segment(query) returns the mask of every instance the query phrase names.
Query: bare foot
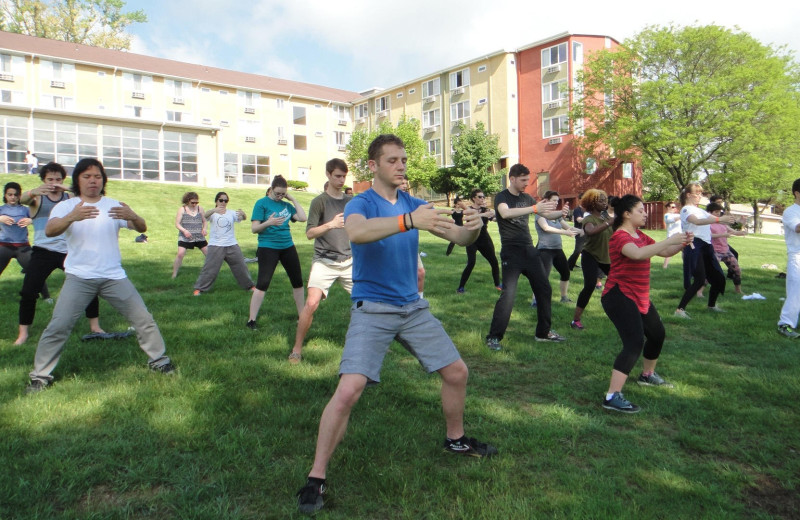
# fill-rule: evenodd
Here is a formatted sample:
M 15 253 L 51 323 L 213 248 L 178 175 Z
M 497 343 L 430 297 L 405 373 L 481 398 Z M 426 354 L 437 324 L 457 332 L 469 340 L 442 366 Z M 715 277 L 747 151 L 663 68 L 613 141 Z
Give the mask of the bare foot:
M 92 327 L 91 330 L 92 333 L 97 333 L 104 334 L 105 332 L 103 329 L 98 326 L 99 327 Z
M 14 345 L 20 345 L 24 344 L 27 340 L 28 339 L 28 335 L 26 334 L 22 335 L 22 333 L 16 340 L 14 343 Z

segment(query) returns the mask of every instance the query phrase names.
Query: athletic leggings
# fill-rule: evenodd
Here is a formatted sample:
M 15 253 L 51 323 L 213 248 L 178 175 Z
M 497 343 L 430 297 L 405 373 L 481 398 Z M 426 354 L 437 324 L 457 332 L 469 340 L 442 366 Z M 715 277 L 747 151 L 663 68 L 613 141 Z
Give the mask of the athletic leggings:
M 256 286 L 258 290 L 266 292 L 269 286 L 278 262 L 280 262 L 289 277 L 292 287 L 295 289 L 303 287 L 303 282 L 300 261 L 294 245 L 284 249 L 275 249 L 264 247 L 258 247 L 256 255 L 258 259 L 258 275 Z
M 548 276 L 549 277 L 552 267 L 554 267 L 559 274 L 562 282 L 570 280 L 570 270 L 568 266 L 568 262 L 563 249 L 540 249 L 543 265 Z
M 715 254 L 712 245 L 705 242 L 695 236 L 693 243 L 694 248 L 687 246 L 683 249 L 684 282 L 685 292 L 677 308 L 685 310 L 688 304 L 705 284 L 707 279 L 710 284 L 708 307 L 714 307 L 719 294 L 724 294 L 726 280 Z
M 731 279 L 736 286 L 741 285 L 741 269 L 736 256 L 731 252 L 726 253 L 716 253 L 718 261 L 725 263 L 728 268 L 728 273 L 727 277 Z
M 595 290 L 598 277 L 598 272 L 601 271 L 607 275 L 609 274 L 610 264 L 602 263 L 598 262 L 596 258 L 590 253 L 584 250 L 581 255 L 581 268 L 583 273 L 584 285 L 578 297 L 576 307 L 585 309 L 588 304 L 591 297 Z
M 633 368 L 642 352 L 645 359 L 650 360 L 658 359 L 662 349 L 665 338 L 665 330 L 660 317 L 655 307 L 651 301 L 647 314 L 641 314 L 635 302 L 623 294 L 619 286 L 615 286 L 602 296 L 601 301 L 604 311 L 617 329 L 623 345 L 622 350 L 615 360 L 612 368 L 627 375 Z
M 467 257 L 467 263 L 460 280 L 459 287 L 461 288 L 465 287 L 467 282 L 476 263 L 477 252 L 480 252 L 483 257 L 488 261 L 491 267 L 493 282 L 496 287 L 500 286 L 500 277 L 499 264 L 496 257 L 494 243 L 487 234 L 487 240 L 483 240 L 479 237 L 474 243 L 466 247 Z

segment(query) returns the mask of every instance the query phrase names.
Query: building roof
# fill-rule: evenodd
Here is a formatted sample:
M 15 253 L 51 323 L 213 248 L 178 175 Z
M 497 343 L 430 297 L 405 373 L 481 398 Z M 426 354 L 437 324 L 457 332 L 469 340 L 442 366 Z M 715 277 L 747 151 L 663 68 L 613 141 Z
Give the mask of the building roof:
M 306 83 L 176 61 L 109 49 L 0 31 L 0 48 L 46 59 L 54 59 L 118 69 L 131 72 L 160 75 L 167 77 L 235 88 L 241 88 L 288 96 L 295 96 L 315 100 L 348 103 L 361 97 L 359 93 Z

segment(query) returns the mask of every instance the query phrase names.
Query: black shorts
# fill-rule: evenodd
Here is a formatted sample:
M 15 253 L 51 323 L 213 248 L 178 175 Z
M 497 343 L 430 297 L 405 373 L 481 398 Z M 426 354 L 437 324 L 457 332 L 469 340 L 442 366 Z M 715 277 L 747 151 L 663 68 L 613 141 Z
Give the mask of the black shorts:
M 196 248 L 201 249 L 207 246 L 208 242 L 204 240 L 202 241 L 194 242 L 190 242 L 178 241 L 178 246 L 187 249 L 187 250 Z

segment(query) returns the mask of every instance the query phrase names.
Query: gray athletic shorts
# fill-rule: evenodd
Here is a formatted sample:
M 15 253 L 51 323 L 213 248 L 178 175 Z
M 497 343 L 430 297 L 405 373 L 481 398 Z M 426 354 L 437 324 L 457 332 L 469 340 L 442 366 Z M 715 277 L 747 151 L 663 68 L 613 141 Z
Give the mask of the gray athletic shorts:
M 428 373 L 439 370 L 459 360 L 461 356 L 439 321 L 430 313 L 428 301 L 422 298 L 417 301 L 403 306 L 365 301 L 354 303 L 351 309 L 351 319 L 341 360 L 339 374 L 360 374 L 366 376 L 370 382 L 379 382 L 381 369 L 384 357 L 390 346 L 392 340 L 396 340 L 414 356 Z

